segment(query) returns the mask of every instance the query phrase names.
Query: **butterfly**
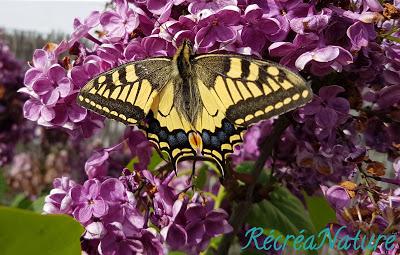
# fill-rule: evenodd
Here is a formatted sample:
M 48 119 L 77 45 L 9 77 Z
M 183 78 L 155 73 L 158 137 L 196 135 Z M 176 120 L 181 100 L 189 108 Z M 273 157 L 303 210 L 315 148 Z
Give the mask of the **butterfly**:
M 265 119 L 282 114 L 301 106 L 312 99 L 312 91 L 303 78 L 281 65 L 243 55 L 229 54 L 209 54 L 194 55 L 190 41 L 185 40 L 172 58 L 166 57 L 154 57 L 127 63 L 100 74 L 88 82 L 81 90 L 78 96 L 78 104 L 97 113 L 129 125 L 137 125 L 160 150 L 167 153 L 176 170 L 177 162 L 189 158 L 199 158 L 214 161 L 223 175 L 227 157 L 233 152 L 235 145 L 242 143 L 244 131 L 251 125 Z

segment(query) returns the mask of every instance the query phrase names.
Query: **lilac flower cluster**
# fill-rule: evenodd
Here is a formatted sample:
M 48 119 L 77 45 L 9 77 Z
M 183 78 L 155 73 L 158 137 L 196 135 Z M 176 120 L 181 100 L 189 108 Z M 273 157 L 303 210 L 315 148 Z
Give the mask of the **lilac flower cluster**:
M 83 250 L 90 254 L 165 254 L 167 249 L 184 251 L 188 254 L 197 254 L 206 249 L 212 237 L 232 231 L 227 221 L 228 214 L 223 209 L 214 209 L 209 197 L 196 193 L 190 197 L 186 191 L 191 187 L 187 181 L 183 179 L 173 180 L 175 173 L 172 172 L 161 178 L 146 170 L 136 171 L 123 170 L 123 174 L 118 179 L 99 174 L 104 173 L 103 166 L 107 161 L 109 152 L 121 150 L 121 145 L 103 150 L 102 157 L 91 157 L 85 165 L 91 168 L 90 173 L 97 173 L 96 177 L 91 177 L 81 185 L 66 177 L 54 179 L 53 188 L 45 200 L 44 211 L 46 213 L 71 215 L 85 227 L 82 246 Z

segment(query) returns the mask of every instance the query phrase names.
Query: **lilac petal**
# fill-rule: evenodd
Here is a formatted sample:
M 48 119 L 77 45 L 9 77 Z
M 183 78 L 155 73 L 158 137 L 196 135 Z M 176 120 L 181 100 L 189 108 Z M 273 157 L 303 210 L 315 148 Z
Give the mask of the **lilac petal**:
M 126 240 L 126 242 L 125 242 L 128 248 L 127 250 L 126 248 L 126 252 L 121 252 L 121 254 L 143 254 L 144 248 L 144 247 L 141 241 L 137 240 Z
M 40 110 L 42 106 L 42 105 L 39 100 L 34 99 L 30 99 L 26 101 L 23 106 L 23 111 L 24 117 L 32 121 L 37 121 L 40 115 Z
M 379 95 L 378 98 L 377 103 L 382 109 L 387 108 L 390 106 L 394 105 L 400 101 L 400 85 L 391 85 L 393 86 L 389 86 L 385 87 L 379 91 Z
M 379 0 L 365 0 L 366 5 L 368 6 L 370 10 L 375 12 L 379 12 L 383 11 L 383 9 L 382 5 Z
M 228 43 L 227 42 L 233 41 L 237 34 L 236 30 L 231 29 L 233 28 L 221 26 L 218 26 L 214 28 L 214 31 L 217 38 L 217 41 L 224 43 Z
M 257 20 L 261 18 L 263 14 L 263 10 L 257 5 L 256 4 L 252 4 L 246 7 L 244 15 L 246 20 L 253 23 L 257 22 Z
M 105 235 L 106 231 L 102 222 L 93 222 L 91 223 L 85 227 L 86 232 L 84 236 L 87 239 L 99 239 L 103 237 Z
M 78 105 L 74 102 L 68 110 L 68 116 L 71 121 L 77 123 L 82 121 L 86 118 L 87 114 L 87 110 L 84 108 Z
M 316 114 L 315 118 L 316 122 L 319 126 L 329 128 L 333 128 L 336 124 L 338 117 L 336 112 L 332 109 L 325 107 L 321 109 L 321 111 Z
M 188 237 L 186 232 L 184 228 L 182 226 L 175 224 L 171 224 L 173 225 L 169 226 L 167 234 L 166 241 L 173 249 L 177 249 L 186 245 Z
M 41 109 L 41 117 L 46 121 L 50 121 L 54 119 L 56 114 L 55 113 L 54 109 L 50 107 L 44 106 Z
M 195 41 L 198 46 L 203 48 L 207 48 L 213 46 L 215 42 L 216 36 L 214 29 L 213 30 L 211 26 L 207 26 L 200 29 L 197 33 L 195 37 Z
M 33 82 L 40 77 L 43 73 L 41 70 L 34 68 L 30 68 L 25 74 L 24 80 L 24 84 L 30 86 L 32 86 Z
M 215 236 L 224 233 L 225 229 L 224 225 L 228 225 L 227 221 L 226 220 L 220 221 L 210 221 L 206 220 L 205 223 L 206 231 L 207 235 L 211 236 Z
M 186 226 L 186 230 L 188 238 L 188 244 L 191 245 L 195 245 L 201 242 L 205 233 L 206 229 L 203 223 L 201 222 L 192 222 L 194 223 L 190 223 Z
M 295 60 L 295 65 L 299 70 L 303 70 L 308 63 L 313 60 L 313 56 L 312 52 L 306 52 L 304 53 L 298 57 L 296 61 Z
M 63 98 L 69 95 L 73 88 L 71 83 L 69 79 L 70 78 L 64 77 L 58 81 L 58 92 L 59 92 L 61 97 Z
M 327 46 L 329 47 L 322 48 L 315 51 L 314 50 L 313 56 L 313 60 L 317 61 L 318 62 L 328 62 L 333 60 L 337 58 L 338 57 L 340 52 L 338 48 Z
M 281 57 L 286 55 L 292 52 L 298 48 L 293 44 L 288 42 L 275 42 L 270 45 L 268 49 L 271 56 L 277 57 Z
M 331 187 L 324 192 L 324 194 L 328 201 L 332 206 L 333 207 L 339 209 L 343 209 L 349 206 L 350 204 L 350 198 L 347 192 L 343 187 L 335 185 Z
M 225 7 L 217 13 L 218 19 L 219 22 L 222 23 L 227 26 L 231 26 L 236 25 L 239 23 L 240 19 L 240 9 L 236 6 L 231 5 Z
M 228 218 L 228 215 L 225 210 L 219 208 L 207 213 L 207 220 L 218 221 L 220 221 L 224 219 Z
M 327 100 L 331 99 L 336 98 L 336 96 L 340 93 L 344 92 L 346 90 L 342 87 L 337 85 L 330 85 L 332 86 L 328 86 L 322 87 L 319 91 L 319 95 L 323 100 Z
M 47 52 L 45 50 L 41 49 L 37 49 L 34 51 L 33 58 L 33 62 L 34 66 L 40 69 L 44 70 L 47 66 L 49 61 Z
M 82 223 L 84 223 L 90 220 L 92 216 L 93 210 L 94 209 L 90 206 L 88 205 L 84 205 L 82 206 L 77 208 L 78 212 L 76 215 L 77 216 L 77 220 L 81 222 Z
M 106 214 L 107 210 L 107 205 L 103 199 L 96 199 L 98 200 L 94 200 L 92 207 L 93 207 L 93 215 L 96 217 L 100 217 Z
M 115 178 L 110 178 L 105 181 L 101 184 L 100 191 L 101 196 L 107 201 L 114 202 L 120 201 L 124 200 L 125 190 L 123 183 L 119 180 Z
M 89 199 L 93 199 L 97 197 L 99 195 L 100 189 L 99 181 L 94 179 L 89 179 L 91 180 L 86 181 L 83 186 L 85 193 L 86 191 L 87 196 Z
M 33 83 L 32 88 L 38 95 L 43 95 L 47 93 L 51 90 L 53 89 L 53 83 L 47 78 L 39 78 Z
M 89 14 L 89 15 L 85 20 L 85 24 L 90 27 L 94 27 L 98 25 L 99 23 L 100 16 L 100 12 L 96 11 L 93 11 L 93 12 Z
M 86 200 L 86 198 L 82 196 L 82 186 L 78 185 L 74 187 L 70 190 L 70 195 L 72 199 L 75 203 L 79 203 L 87 201 Z
M 344 98 L 336 98 L 329 100 L 328 105 L 333 109 L 341 113 L 346 114 L 349 112 L 350 108 L 350 103 Z
M 175 201 L 173 205 L 172 211 L 173 215 L 172 216 L 172 220 L 175 220 L 184 207 L 184 203 L 183 201 L 178 199 L 178 200 Z
M 205 218 L 206 214 L 206 210 L 203 205 L 197 204 L 196 205 L 188 207 L 186 211 L 185 210 L 185 215 L 188 222 L 196 222 Z
M 54 106 L 58 101 L 60 97 L 60 94 L 58 90 L 56 89 L 52 89 L 54 90 L 49 91 L 49 93 L 47 93 L 42 96 L 42 100 L 45 105 L 48 106 Z
M 55 64 L 51 66 L 48 72 L 48 76 L 53 82 L 58 83 L 62 78 L 66 77 L 65 69 L 58 64 Z
M 369 40 L 372 39 L 371 36 L 371 32 L 369 31 L 371 28 L 371 24 L 366 24 L 360 21 L 358 21 L 350 26 L 347 30 L 347 35 L 350 39 L 353 47 L 354 49 L 358 50 L 364 47 L 368 46 Z

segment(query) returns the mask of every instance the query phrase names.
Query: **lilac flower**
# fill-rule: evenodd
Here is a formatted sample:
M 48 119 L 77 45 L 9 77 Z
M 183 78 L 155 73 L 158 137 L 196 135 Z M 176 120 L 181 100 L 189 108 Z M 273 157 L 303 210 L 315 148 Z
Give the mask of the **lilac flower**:
M 234 40 L 237 35 L 237 31 L 232 27 L 239 24 L 240 18 L 240 9 L 235 6 L 228 6 L 215 13 L 206 10 L 199 14 L 202 14 L 201 19 L 198 23 L 198 26 L 201 27 L 197 33 L 195 39 L 196 45 L 201 53 L 201 51 L 206 51 L 214 47 L 216 43 L 228 43 Z
M 291 68 L 296 68 L 295 63 L 299 56 L 312 50 L 317 46 L 319 38 L 314 34 L 305 34 L 303 35 L 299 34 L 294 38 L 293 42 L 278 42 L 272 43 L 269 47 L 269 52 L 271 56 L 277 57 L 281 57 L 280 64 L 287 66 Z
M 339 124 L 344 122 L 347 118 L 347 114 L 350 108 L 349 103 L 346 99 L 337 97 L 338 94 L 345 91 L 342 87 L 336 86 L 335 85 L 321 88 L 319 92 L 319 97 L 316 97 L 311 103 L 304 107 L 302 113 L 306 115 L 315 115 L 315 123 L 321 127 L 324 128 L 330 129 Z
M 77 206 L 75 208 L 73 212 L 74 217 L 79 221 L 83 223 L 87 222 L 93 217 L 91 216 L 98 217 L 102 217 L 107 213 L 108 207 L 104 200 L 100 195 L 100 190 L 101 184 L 97 179 L 92 179 L 85 182 L 83 186 L 77 185 L 71 189 L 71 198 Z
M 87 57 L 86 57 L 82 64 L 80 66 L 76 66 L 72 68 L 71 73 L 71 77 L 75 86 L 81 88 L 93 77 L 103 71 L 105 71 L 105 67 L 101 66 L 102 60 L 101 58 L 95 55 L 91 55 Z
M 116 0 L 116 11 L 106 11 L 102 13 L 100 19 L 100 23 L 107 32 L 107 36 L 109 37 L 111 41 L 117 41 L 131 33 L 139 26 L 139 13 L 134 11 L 128 7 L 128 4 L 126 0 Z M 140 10 L 138 7 L 136 10 Z
M 309 51 L 304 53 L 298 57 L 295 63 L 296 66 L 299 70 L 303 70 L 308 63 L 311 63 L 311 71 L 313 74 L 322 76 L 333 70 L 341 72 L 343 67 L 353 62 L 353 57 L 348 51 L 341 47 L 337 46 L 328 46 Z
M 149 57 L 164 56 L 171 55 L 168 52 L 168 48 L 167 41 L 161 38 L 153 36 L 155 37 L 147 37 L 143 39 L 139 39 L 131 41 L 125 49 L 124 52 L 124 57 L 128 60 L 140 60 Z
M 67 177 L 61 177 L 63 178 L 58 178 L 54 180 L 53 185 L 54 189 L 51 190 L 49 195 L 45 199 L 45 203 L 43 208 L 43 212 L 49 214 L 68 214 L 72 213 L 72 201 L 71 197 L 69 193 L 70 190 L 77 185 L 75 182 Z
M 332 11 L 329 9 L 324 9 L 318 14 L 314 14 L 310 13 L 309 15 L 305 17 L 295 18 L 290 21 L 290 28 L 298 34 L 303 34 L 311 32 L 316 32 L 318 33 L 325 29 L 328 24 L 332 14 Z
M 241 34 L 241 38 L 243 42 L 243 44 L 250 47 L 257 52 L 261 52 L 267 40 L 272 40 L 277 37 L 281 30 L 279 20 L 273 18 L 269 18 L 263 17 L 263 10 L 259 7 L 254 4 L 248 6 L 245 11 L 244 17 L 245 23 Z
M 368 46 L 369 42 L 375 39 L 376 37 L 376 33 L 374 29 L 373 24 L 367 24 L 363 22 L 359 21 L 356 22 L 349 27 L 347 31 L 347 35 L 349 38 L 352 44 L 352 50 L 359 50 L 363 47 L 364 47 Z
M 133 239 L 135 238 L 130 238 L 130 236 L 124 232 L 124 226 L 118 222 L 108 224 L 107 229 L 107 233 L 100 243 L 99 248 L 99 253 L 104 255 L 111 254 L 144 254 L 144 248 L 140 241 Z
M 182 43 L 184 39 L 188 39 L 193 42 L 197 31 L 196 22 L 194 15 L 187 15 L 185 16 L 180 16 L 177 21 L 171 20 L 164 23 L 160 29 L 160 33 L 159 35 L 163 38 L 168 41 L 172 41 L 172 43 L 175 47 L 179 47 Z
M 232 229 L 226 219 L 228 216 L 224 210 L 211 210 L 207 205 L 203 205 L 198 202 L 198 194 L 195 194 L 190 202 L 185 198 L 176 200 L 173 206 L 172 215 L 169 215 L 170 221 L 168 225 L 161 230 L 161 234 L 172 249 L 178 250 L 182 250 L 187 252 L 196 254 L 206 248 L 211 238 L 220 234 L 232 232 Z

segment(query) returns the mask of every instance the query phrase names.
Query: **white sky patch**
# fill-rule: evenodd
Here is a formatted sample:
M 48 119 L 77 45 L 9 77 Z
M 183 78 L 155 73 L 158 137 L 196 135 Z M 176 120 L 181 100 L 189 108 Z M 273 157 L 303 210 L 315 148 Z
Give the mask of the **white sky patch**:
M 7 30 L 18 29 L 35 31 L 43 33 L 48 33 L 55 31 L 67 33 L 71 33 L 73 30 L 73 21 L 76 17 L 82 20 L 86 17 L 93 11 L 97 10 L 99 11 L 103 10 L 107 1 L 103 0 L 0 0 L 0 28 L 4 28 Z

